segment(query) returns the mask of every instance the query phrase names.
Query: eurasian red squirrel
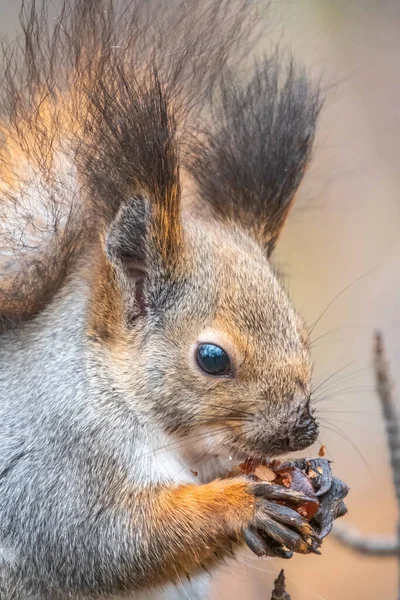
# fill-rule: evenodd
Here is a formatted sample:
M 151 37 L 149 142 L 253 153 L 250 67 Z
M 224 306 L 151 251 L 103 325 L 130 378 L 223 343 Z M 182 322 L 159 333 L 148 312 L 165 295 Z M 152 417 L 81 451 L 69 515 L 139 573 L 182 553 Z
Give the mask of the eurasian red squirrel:
M 233 464 L 245 459 L 271 457 L 308 447 L 316 440 L 318 428 L 311 405 L 311 366 L 307 330 L 268 263 L 310 157 L 321 99 L 303 70 L 277 53 L 240 72 L 232 64 L 256 20 L 248 1 L 149 3 L 137 0 L 123 8 L 111 0 L 67 0 L 57 18 L 32 0 L 22 7 L 23 38 L 4 49 L 1 98 L 0 229 L 0 593 L 2 600 L 51 600 L 140 597 L 179 597 L 167 586 L 229 555 L 237 543 L 264 544 L 260 553 L 282 556 L 315 550 L 313 530 L 304 518 L 288 507 L 267 500 L 299 501 L 295 493 L 240 477 L 226 477 Z M 193 585 L 191 597 L 205 598 L 207 592 Z

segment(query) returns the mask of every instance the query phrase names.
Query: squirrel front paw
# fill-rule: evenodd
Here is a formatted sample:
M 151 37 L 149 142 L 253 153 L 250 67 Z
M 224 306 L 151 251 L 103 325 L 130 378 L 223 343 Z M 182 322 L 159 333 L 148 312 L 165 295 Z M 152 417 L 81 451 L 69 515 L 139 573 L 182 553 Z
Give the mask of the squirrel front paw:
M 305 554 L 312 553 L 320 554 L 318 549 L 322 542 L 307 520 L 295 511 L 296 507 L 312 500 L 303 494 L 285 489 L 277 485 L 265 483 L 263 484 L 252 484 L 249 491 L 255 497 L 255 511 L 252 521 L 245 529 L 243 533 L 245 541 L 251 550 L 259 556 L 267 555 L 284 558 L 291 558 L 294 552 Z M 286 505 L 291 504 L 293 508 Z
M 227 514 L 228 523 L 245 542 L 252 551 L 258 556 L 271 556 L 285 558 L 290 558 L 294 552 L 305 554 L 312 553 L 319 554 L 320 539 L 308 521 L 294 510 L 298 507 L 314 500 L 301 493 L 270 483 L 258 483 L 250 482 L 245 478 L 241 478 L 236 485 L 238 489 L 234 492 L 235 484 L 228 495 L 236 496 L 236 500 Z M 238 521 L 242 521 L 241 531 L 237 531 Z M 232 510 L 233 506 L 236 510 Z

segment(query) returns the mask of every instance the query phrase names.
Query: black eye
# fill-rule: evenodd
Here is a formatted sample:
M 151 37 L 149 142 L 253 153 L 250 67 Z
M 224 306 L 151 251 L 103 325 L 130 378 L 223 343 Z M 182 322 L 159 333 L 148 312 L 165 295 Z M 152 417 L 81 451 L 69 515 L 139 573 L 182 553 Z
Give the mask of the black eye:
M 201 369 L 207 373 L 213 375 L 226 375 L 231 373 L 231 366 L 229 357 L 225 351 L 219 346 L 212 344 L 202 344 L 197 347 L 196 356 L 197 362 Z

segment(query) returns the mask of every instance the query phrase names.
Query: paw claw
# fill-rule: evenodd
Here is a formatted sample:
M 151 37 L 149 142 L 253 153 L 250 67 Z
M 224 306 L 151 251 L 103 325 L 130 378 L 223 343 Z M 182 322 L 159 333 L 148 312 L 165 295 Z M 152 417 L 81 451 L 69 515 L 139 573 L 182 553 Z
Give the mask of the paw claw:
M 261 483 L 257 484 L 253 484 L 252 489 L 253 496 L 264 498 L 270 500 L 291 502 L 294 505 L 300 505 L 306 503 L 316 503 L 315 498 L 311 498 L 300 492 L 288 489 L 278 485 L 270 483 Z
M 260 557 L 267 555 L 267 549 L 266 542 L 263 538 L 260 533 L 258 533 L 255 529 L 251 528 L 246 528 L 244 532 L 244 538 L 247 545 L 251 551 L 255 554 Z

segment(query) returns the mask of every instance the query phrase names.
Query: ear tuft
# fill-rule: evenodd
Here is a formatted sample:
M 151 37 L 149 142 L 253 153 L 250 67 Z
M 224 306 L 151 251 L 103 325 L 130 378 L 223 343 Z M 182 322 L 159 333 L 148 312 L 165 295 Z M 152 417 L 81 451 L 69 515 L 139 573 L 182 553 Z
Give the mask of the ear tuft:
M 272 252 L 310 158 L 314 138 L 316 122 L 321 106 L 318 92 L 310 82 L 303 71 L 295 66 L 292 60 L 285 66 L 277 52 L 272 58 L 267 58 L 256 66 L 255 74 L 247 85 L 230 73 L 226 73 L 222 80 L 220 92 L 213 109 L 213 122 L 219 124 L 215 127 L 204 125 L 199 134 L 192 136 L 187 166 L 198 185 L 200 193 L 205 201 L 209 203 L 219 218 L 235 221 L 251 233 L 265 248 L 268 255 Z

